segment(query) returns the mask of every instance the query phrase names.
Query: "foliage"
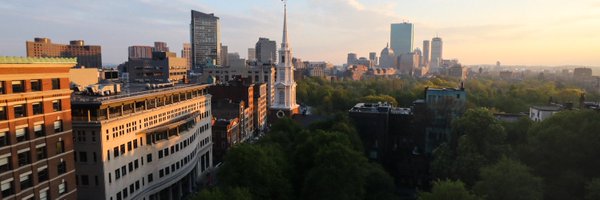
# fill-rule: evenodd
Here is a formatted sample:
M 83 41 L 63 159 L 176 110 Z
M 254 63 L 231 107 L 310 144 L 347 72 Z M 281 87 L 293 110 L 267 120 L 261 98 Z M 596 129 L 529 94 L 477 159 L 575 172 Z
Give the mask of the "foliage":
M 444 180 L 438 180 L 433 183 L 433 187 L 431 192 L 423 192 L 419 193 L 418 200 L 479 200 L 480 198 L 473 194 L 465 187 L 464 183 L 459 180 L 458 181 Z
M 497 163 L 493 165 L 485 167 L 481 169 L 481 180 L 476 183 L 473 190 L 479 195 L 486 198 L 488 200 L 535 200 L 542 199 L 542 182 L 541 178 L 532 175 L 528 167 L 516 161 L 504 157 Z
M 600 178 L 595 178 L 586 184 L 586 194 L 585 199 L 588 200 L 596 200 L 600 199 Z
M 191 198 L 193 200 L 252 200 L 252 195 L 247 188 L 228 188 L 226 189 L 214 188 L 212 189 L 202 190 L 198 196 Z

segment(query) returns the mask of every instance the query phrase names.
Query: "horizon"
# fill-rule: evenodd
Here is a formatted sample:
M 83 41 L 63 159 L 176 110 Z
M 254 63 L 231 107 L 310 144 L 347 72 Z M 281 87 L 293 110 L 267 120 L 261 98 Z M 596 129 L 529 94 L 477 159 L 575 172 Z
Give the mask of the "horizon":
M 594 53 L 600 51 L 600 36 L 593 34 L 600 30 L 596 25 L 600 20 L 600 3 L 589 0 L 574 2 L 562 2 L 558 0 L 544 1 L 544 7 L 534 7 L 539 0 L 491 2 L 446 2 L 439 0 L 427 0 L 416 2 L 398 2 L 382 0 L 301 0 L 288 2 L 288 27 L 293 55 L 305 61 L 326 61 L 338 65 L 345 63 L 347 53 L 357 53 L 359 57 L 368 57 L 368 52 L 376 52 L 378 56 L 389 40 L 390 24 L 407 21 L 414 24 L 415 37 L 413 48 L 422 48 L 422 41 L 438 34 L 444 41 L 444 59 L 458 59 L 463 65 L 493 65 L 497 60 L 506 66 L 578 66 L 599 67 L 600 61 Z M 251 1 L 247 0 L 234 1 L 230 0 L 209 0 L 198 2 L 187 0 L 168 1 L 162 0 L 141 0 L 125 2 L 114 1 L 102 2 L 71 2 L 64 0 L 57 2 L 34 1 L 28 2 L 10 0 L 0 6 L 0 16 L 7 21 L 7 30 L 0 39 L 0 56 L 26 56 L 25 43 L 37 37 L 48 37 L 54 43 L 65 44 L 72 40 L 84 40 L 87 45 L 102 45 L 103 63 L 117 65 L 127 60 L 127 47 L 135 45 L 152 46 L 154 41 L 165 41 L 171 50 L 180 56 L 182 43 L 189 43 L 190 10 L 216 14 L 220 19 L 223 45 L 228 46 L 230 51 L 239 53 L 241 57 L 247 58 L 247 48 L 253 48 L 259 37 L 266 37 L 280 44 L 283 21 L 283 6 L 280 0 Z

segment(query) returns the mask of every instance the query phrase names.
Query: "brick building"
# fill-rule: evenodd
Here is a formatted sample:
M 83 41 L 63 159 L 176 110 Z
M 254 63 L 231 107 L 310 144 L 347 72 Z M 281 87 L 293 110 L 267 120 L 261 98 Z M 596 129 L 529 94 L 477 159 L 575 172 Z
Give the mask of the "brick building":
M 79 67 L 84 66 L 90 68 L 102 68 L 101 50 L 101 46 L 97 45 L 84 45 L 84 40 L 76 40 L 70 41 L 69 45 L 61 44 L 53 44 L 49 38 L 35 38 L 34 41 L 26 41 L 26 52 L 28 57 L 76 57 L 77 61 L 76 65 Z
M 76 199 L 77 195 L 71 125 L 71 117 L 69 79 L 69 69 L 77 63 L 76 59 L 68 58 L 40 58 L 0 57 L 0 186 L 1 190 L 0 199 Z

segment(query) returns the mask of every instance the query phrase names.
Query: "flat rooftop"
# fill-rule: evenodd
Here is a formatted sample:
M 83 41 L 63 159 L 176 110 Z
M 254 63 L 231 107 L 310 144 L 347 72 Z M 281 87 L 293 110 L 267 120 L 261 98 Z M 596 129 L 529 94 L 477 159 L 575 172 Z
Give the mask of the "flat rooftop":
M 57 57 L 22 57 L 4 56 L 0 56 L 0 64 L 76 64 L 77 62 L 77 58 Z
M 386 102 L 379 102 L 377 103 L 360 103 L 356 104 L 353 108 L 350 109 L 350 112 L 375 113 L 388 113 L 388 112 L 392 114 L 411 114 L 411 108 L 392 107 L 392 105 Z
M 131 83 L 127 84 L 121 84 L 121 92 L 115 94 L 103 96 L 99 95 L 95 95 L 80 93 L 73 93 L 71 100 L 72 103 L 99 103 L 115 101 L 120 101 L 124 99 L 135 98 L 146 95 L 154 95 L 162 93 L 169 93 L 173 92 L 177 90 L 187 89 L 196 87 L 209 86 L 206 84 L 176 84 L 173 86 L 157 88 L 148 88 L 149 84 L 137 83 Z M 99 84 L 110 87 L 114 83 L 109 83 L 105 84 Z

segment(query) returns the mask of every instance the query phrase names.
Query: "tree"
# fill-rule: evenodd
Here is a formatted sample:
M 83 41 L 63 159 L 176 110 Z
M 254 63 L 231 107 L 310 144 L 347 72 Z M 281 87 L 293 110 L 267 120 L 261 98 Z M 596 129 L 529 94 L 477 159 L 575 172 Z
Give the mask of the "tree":
M 532 200 L 543 199 L 542 182 L 541 178 L 532 175 L 528 167 L 516 161 L 503 157 L 498 163 L 481 169 L 481 180 L 476 183 L 473 190 L 480 196 L 484 197 L 488 200 Z
M 219 180 L 223 187 L 240 187 L 247 188 L 252 194 L 255 199 L 289 199 L 291 195 L 291 187 L 289 179 L 289 171 L 288 162 L 280 148 L 274 145 L 262 145 L 242 144 L 233 147 L 226 155 L 221 169 L 218 174 Z
M 252 195 L 247 188 L 239 188 L 235 187 L 237 188 L 230 188 L 222 190 L 223 189 L 217 188 L 209 189 L 205 189 L 200 192 L 200 194 L 195 197 L 191 198 L 193 200 L 252 200 Z
M 398 198 L 394 193 L 395 189 L 394 180 L 379 164 L 369 163 L 367 169 L 366 167 L 367 172 L 365 186 L 365 190 L 366 194 L 365 196 L 365 200 L 379 200 L 383 199 L 387 200 L 398 199 Z
M 423 192 L 419 193 L 418 200 L 478 200 L 481 199 L 466 189 L 464 183 L 459 180 L 457 181 L 446 180 L 442 181 L 443 180 L 438 180 L 433 183 L 433 187 L 431 192 Z

